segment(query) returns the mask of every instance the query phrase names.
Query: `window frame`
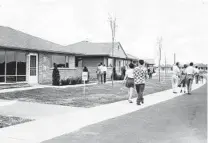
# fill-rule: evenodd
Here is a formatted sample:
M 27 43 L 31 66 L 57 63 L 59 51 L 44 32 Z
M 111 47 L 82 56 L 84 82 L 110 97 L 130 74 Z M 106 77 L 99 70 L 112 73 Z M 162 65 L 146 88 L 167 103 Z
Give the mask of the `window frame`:
M 0 75 L 0 77 L 3 77 L 4 78 L 4 82 L 0 82 L 0 84 L 3 83 L 18 83 L 26 82 L 27 76 L 27 59 L 26 55 L 27 53 L 26 51 L 18 50 L 13 50 L 1 49 L 0 51 L 3 51 L 5 53 L 4 58 L 5 66 L 4 71 L 4 75 Z M 7 74 L 7 52 L 14 52 L 15 70 L 15 74 Z M 22 75 L 18 74 L 18 65 L 17 54 L 19 53 L 24 53 L 24 56 L 26 65 L 25 69 L 26 71 L 24 75 L 20 74 Z M 20 77 L 24 77 L 25 80 L 21 81 L 16 80 Z M 9 79 L 13 78 L 15 79 L 14 81 L 10 81 L 8 82 L 8 80 L 7 79 L 11 78 Z
M 69 68 L 69 59 L 70 59 L 68 55 L 57 54 L 53 54 L 52 57 L 51 61 L 52 60 L 51 64 L 52 63 L 51 65 L 53 69 L 54 67 L 54 60 L 55 56 L 63 56 L 64 58 L 64 63 L 62 63 L 66 66 L 62 67 L 57 67 L 60 69 Z M 68 68 L 67 65 L 67 56 L 68 58 Z
M 54 56 L 64 56 L 65 57 L 64 60 L 65 58 L 64 62 L 65 61 L 64 65 L 66 66 L 64 67 L 58 67 L 58 69 L 75 69 L 76 68 L 75 63 L 76 65 L 75 60 L 77 59 L 74 59 L 74 65 L 73 67 L 71 63 L 73 63 L 73 60 L 71 58 L 72 55 L 60 54 L 52 54 L 51 57 L 51 69 L 55 68 L 54 67 L 53 63 L 54 65 Z M 75 55 L 74 58 L 76 58 Z M 67 62 L 68 60 L 68 64 Z

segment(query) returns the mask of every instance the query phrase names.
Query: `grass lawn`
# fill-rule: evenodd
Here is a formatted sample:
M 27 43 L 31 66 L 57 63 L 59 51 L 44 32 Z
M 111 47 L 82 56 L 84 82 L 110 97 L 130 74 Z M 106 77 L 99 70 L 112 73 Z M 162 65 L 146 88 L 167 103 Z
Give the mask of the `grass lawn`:
M 0 93 L 0 99 L 15 100 L 31 102 L 36 102 L 50 104 L 54 104 L 67 106 L 84 107 L 93 107 L 98 105 L 110 103 L 122 100 L 126 100 L 128 97 L 127 92 L 127 88 L 121 83 L 114 83 L 114 84 L 113 88 L 111 84 L 97 85 L 91 85 L 86 87 L 86 94 L 84 97 L 83 92 L 83 87 L 71 87 L 63 89 L 52 88 L 36 89 L 31 90 L 14 92 L 6 93 Z M 145 89 L 145 95 L 161 91 L 166 90 L 171 88 L 171 84 L 170 80 L 165 81 L 160 83 L 159 84 L 158 79 L 152 79 L 147 81 Z M 134 97 L 136 97 L 136 92 L 134 92 Z
M 0 115 L 0 128 L 2 128 L 14 125 L 27 122 L 32 121 L 28 119 L 24 119 L 17 117 L 8 116 L 4 116 Z

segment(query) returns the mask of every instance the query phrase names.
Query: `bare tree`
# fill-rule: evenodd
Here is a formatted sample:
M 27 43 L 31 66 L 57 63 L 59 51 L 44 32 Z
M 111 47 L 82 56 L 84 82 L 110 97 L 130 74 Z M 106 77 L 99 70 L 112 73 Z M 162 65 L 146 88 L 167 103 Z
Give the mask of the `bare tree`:
M 114 56 L 114 49 L 115 35 L 117 25 L 116 24 L 116 18 L 112 18 L 110 15 L 109 19 L 110 25 L 112 36 L 112 85 L 113 87 L 114 76 L 114 72 L 115 64 L 113 63 L 115 63 L 114 59 L 115 61 Z
M 159 63 L 158 67 L 159 73 L 159 83 L 161 80 L 161 72 L 160 74 L 161 66 L 161 56 L 162 42 L 162 37 L 160 37 L 159 39 L 158 37 L 158 41 L 159 55 Z

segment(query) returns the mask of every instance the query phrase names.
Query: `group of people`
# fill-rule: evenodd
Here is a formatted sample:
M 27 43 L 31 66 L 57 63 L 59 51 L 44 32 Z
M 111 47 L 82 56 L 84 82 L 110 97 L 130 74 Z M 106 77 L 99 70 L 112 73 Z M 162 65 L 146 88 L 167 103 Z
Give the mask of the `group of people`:
M 101 62 L 98 66 L 97 69 L 97 71 L 96 71 L 98 83 L 101 84 L 106 83 L 106 81 L 107 67 L 105 66 L 106 65 Z
M 182 87 L 181 88 L 180 92 L 182 93 L 182 92 L 186 93 L 191 94 L 192 88 L 192 84 L 195 77 L 196 84 L 200 83 L 199 82 L 199 79 L 203 84 L 203 70 L 201 68 L 195 67 L 192 61 L 189 65 L 190 66 L 184 65 L 182 69 L 180 69 L 180 65 L 178 61 L 173 67 L 172 83 L 173 93 L 175 93 L 175 95 L 178 91 L 178 87 Z
M 137 105 L 140 105 L 144 103 L 143 93 L 145 88 L 145 82 L 147 78 L 148 75 L 146 67 L 144 65 L 144 60 L 139 60 L 139 65 L 135 65 L 132 63 L 129 64 L 129 67 L 126 72 L 124 79 L 125 86 L 128 88 L 128 93 L 129 97 L 128 99 L 129 103 L 133 103 L 132 98 L 134 88 L 136 88 L 137 94 L 138 94 L 137 101 Z

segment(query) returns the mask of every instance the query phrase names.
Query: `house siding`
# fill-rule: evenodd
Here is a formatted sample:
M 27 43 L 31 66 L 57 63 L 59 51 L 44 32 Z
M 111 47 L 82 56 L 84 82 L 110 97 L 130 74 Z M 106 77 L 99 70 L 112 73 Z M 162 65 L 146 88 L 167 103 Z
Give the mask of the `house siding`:
M 97 79 L 97 75 L 96 73 L 98 64 L 102 62 L 103 64 L 104 62 L 104 57 L 83 57 L 82 60 L 83 66 L 86 66 L 87 67 L 90 74 L 90 80 L 95 80 Z
M 101 62 L 104 63 L 104 57 L 84 57 L 83 56 L 82 61 L 83 66 L 90 67 L 97 67 L 99 63 L 100 64 Z

